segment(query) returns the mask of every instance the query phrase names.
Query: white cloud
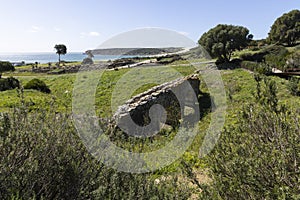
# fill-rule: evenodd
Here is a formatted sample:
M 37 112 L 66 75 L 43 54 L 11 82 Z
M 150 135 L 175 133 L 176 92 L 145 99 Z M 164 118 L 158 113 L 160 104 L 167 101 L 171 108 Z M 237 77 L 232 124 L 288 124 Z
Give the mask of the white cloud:
M 41 27 L 37 26 L 32 26 L 30 30 L 29 31 L 29 32 L 34 33 L 40 32 L 42 29 Z
M 182 32 L 177 32 L 180 34 L 186 36 L 190 35 L 189 34 L 188 32 L 180 31 Z
M 89 36 L 96 37 L 100 35 L 98 32 L 91 32 L 90 31 Z
M 92 32 L 87 33 L 85 32 L 81 32 L 80 34 L 80 38 L 91 37 L 96 37 L 100 36 L 100 33 L 92 31 Z

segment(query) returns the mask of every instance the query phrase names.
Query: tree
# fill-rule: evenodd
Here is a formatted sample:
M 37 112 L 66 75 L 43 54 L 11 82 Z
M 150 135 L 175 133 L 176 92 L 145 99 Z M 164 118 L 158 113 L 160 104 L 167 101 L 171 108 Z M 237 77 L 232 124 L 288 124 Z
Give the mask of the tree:
M 240 26 L 229 25 L 221 24 L 220 24 L 215 27 L 211 29 L 207 32 L 202 35 L 198 42 L 201 45 L 208 51 L 212 57 L 217 57 L 220 61 L 225 62 L 229 62 L 231 58 L 232 54 L 234 50 L 239 50 L 247 46 L 248 42 L 252 40 L 254 35 L 250 34 L 249 36 L 249 31 L 247 28 Z
M 274 43 L 285 44 L 289 46 L 292 46 L 298 42 L 296 41 L 300 39 L 300 11 L 298 10 L 293 10 L 288 13 L 283 14 L 281 17 L 277 18 L 273 25 L 272 25 L 270 33 L 269 31 L 268 42 L 270 43 Z
M 15 69 L 13 65 L 9 62 L 6 62 L 0 61 L 0 78 L 1 80 L 2 72 L 9 71 L 14 71 Z
M 63 55 L 65 55 L 67 52 L 67 47 L 63 44 L 58 44 L 57 46 L 56 44 L 54 48 L 56 49 L 56 54 L 60 55 L 59 56 L 59 66 L 61 61 L 60 59 L 60 56 Z

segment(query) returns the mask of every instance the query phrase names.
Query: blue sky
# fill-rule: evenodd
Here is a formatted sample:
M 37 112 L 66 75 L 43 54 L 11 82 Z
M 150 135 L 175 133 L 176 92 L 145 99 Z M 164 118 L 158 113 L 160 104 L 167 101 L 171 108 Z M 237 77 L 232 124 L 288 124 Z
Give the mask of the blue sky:
M 79 0 L 0 0 L 1 4 L 0 21 L 1 33 L 0 42 L 0 52 L 52 52 L 55 44 L 62 43 L 67 45 L 69 51 L 76 52 L 80 52 L 97 47 L 103 42 L 117 34 L 139 28 L 148 27 L 156 27 L 174 30 L 186 35 L 196 42 L 202 34 L 218 24 L 222 23 L 246 26 L 255 37 L 257 39 L 266 37 L 275 19 L 284 13 L 294 9 L 299 9 L 300 3 L 298 0 L 255 0 L 249 1 L 227 0 L 212 0 L 208 1 L 194 0 Z

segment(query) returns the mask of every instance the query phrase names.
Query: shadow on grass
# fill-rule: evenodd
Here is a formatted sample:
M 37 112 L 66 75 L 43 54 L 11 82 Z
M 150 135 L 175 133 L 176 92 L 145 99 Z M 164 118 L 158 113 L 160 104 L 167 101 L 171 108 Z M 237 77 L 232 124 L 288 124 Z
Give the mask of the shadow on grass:
M 212 105 L 213 107 L 213 101 L 209 93 L 201 93 L 199 99 L 198 98 L 199 103 L 200 119 L 200 120 L 213 110 Z

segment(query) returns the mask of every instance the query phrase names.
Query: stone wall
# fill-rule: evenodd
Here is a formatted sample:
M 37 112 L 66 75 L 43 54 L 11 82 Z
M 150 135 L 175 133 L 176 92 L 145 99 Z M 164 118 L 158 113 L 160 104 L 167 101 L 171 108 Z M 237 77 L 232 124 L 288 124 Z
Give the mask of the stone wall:
M 193 114 L 199 114 L 198 96 L 200 92 L 199 88 L 200 84 L 200 81 L 197 75 L 193 75 L 182 78 L 154 87 L 147 91 L 138 95 L 127 101 L 125 105 L 119 107 L 113 118 L 117 123 L 118 127 L 130 134 L 148 136 L 160 130 L 162 124 L 167 124 L 175 127 L 183 120 Z

